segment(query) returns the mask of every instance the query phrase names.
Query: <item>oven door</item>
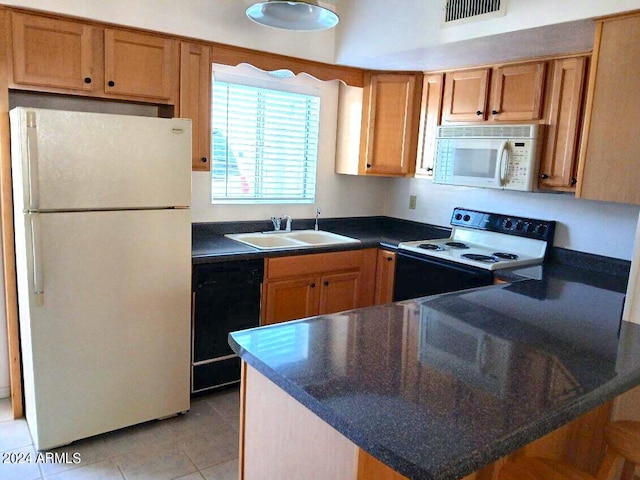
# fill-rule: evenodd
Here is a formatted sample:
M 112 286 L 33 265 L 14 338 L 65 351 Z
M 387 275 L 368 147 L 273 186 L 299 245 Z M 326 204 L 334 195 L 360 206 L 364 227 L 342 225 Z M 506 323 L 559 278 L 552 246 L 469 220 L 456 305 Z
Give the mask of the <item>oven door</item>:
M 475 267 L 455 263 L 409 252 L 399 251 L 396 260 L 396 271 L 394 293 L 394 301 L 397 301 L 489 285 L 493 285 L 493 275 L 491 271 Z
M 434 182 L 456 185 L 485 187 L 486 188 L 503 188 L 506 178 L 506 169 L 509 153 L 509 143 L 504 139 L 437 139 L 436 148 L 436 162 L 434 176 Z

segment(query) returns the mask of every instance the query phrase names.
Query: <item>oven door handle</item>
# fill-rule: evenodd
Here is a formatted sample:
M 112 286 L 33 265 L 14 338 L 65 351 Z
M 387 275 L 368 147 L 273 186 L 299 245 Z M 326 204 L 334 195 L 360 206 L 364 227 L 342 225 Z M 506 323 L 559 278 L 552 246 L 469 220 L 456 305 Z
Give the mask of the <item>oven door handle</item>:
M 484 276 L 488 274 L 492 275 L 491 271 L 483 269 L 479 267 L 456 263 L 453 261 L 441 259 L 403 250 L 398 250 L 397 254 L 411 259 L 446 267 L 450 269 L 480 276 Z
M 508 165 L 509 155 L 508 146 L 508 142 L 506 140 L 502 142 L 498 151 L 498 157 L 499 161 L 498 164 L 499 176 L 499 180 L 500 186 L 504 186 L 506 182 L 507 169 Z M 507 161 L 505 163 L 504 158 L 506 152 L 507 157 Z

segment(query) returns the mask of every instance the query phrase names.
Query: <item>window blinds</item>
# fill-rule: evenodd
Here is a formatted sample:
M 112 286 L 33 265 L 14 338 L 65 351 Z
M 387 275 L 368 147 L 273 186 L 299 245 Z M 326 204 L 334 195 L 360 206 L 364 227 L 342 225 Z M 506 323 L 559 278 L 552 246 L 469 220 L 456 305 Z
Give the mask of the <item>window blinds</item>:
M 320 97 L 213 80 L 212 96 L 212 203 L 313 203 L 315 199 L 315 187 L 318 144 Z

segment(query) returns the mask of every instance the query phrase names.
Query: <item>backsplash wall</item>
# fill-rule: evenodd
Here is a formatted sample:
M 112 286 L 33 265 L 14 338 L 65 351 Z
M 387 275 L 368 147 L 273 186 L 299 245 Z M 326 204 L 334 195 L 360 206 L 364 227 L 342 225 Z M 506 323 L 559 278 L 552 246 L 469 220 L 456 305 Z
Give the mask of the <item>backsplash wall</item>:
M 567 194 L 517 192 L 468 187 L 438 185 L 427 179 L 395 179 L 389 183 L 384 215 L 443 226 L 449 226 L 452 210 L 456 207 L 463 207 L 506 214 L 557 221 L 554 246 L 627 260 L 631 260 L 633 252 L 636 229 L 640 207 L 631 205 L 581 200 Z M 409 210 L 409 195 L 417 195 L 416 210 Z

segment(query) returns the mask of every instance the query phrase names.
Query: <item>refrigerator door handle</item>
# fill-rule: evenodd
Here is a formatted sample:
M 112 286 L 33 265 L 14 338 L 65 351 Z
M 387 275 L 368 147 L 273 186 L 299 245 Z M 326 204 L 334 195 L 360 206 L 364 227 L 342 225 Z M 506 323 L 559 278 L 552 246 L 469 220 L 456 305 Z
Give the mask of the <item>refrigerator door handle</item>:
M 32 255 L 33 265 L 33 292 L 36 297 L 38 304 L 42 304 L 44 289 L 44 282 L 42 270 L 41 236 L 40 221 L 39 213 L 30 213 L 29 216 L 31 232 Z
M 38 167 L 38 147 L 37 138 L 36 117 L 35 112 L 31 111 L 26 112 L 27 157 L 29 204 L 29 210 L 39 210 L 39 193 L 38 188 L 39 184 Z

